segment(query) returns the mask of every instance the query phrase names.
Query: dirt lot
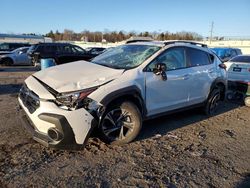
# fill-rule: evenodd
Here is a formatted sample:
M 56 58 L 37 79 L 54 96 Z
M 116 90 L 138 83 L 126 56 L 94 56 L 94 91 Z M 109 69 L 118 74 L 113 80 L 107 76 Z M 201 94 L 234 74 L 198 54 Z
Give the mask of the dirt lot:
M 250 108 L 237 104 L 225 103 L 217 115 L 209 119 L 197 109 L 163 117 L 145 122 L 139 138 L 133 143 L 123 146 L 108 146 L 93 136 L 84 150 L 75 152 L 65 151 L 57 151 L 46 148 L 35 142 L 21 125 L 16 114 L 17 100 L 17 94 L 24 79 L 34 71 L 30 68 L 26 67 L 9 68 L 5 67 L 0 67 L 0 159 L 0 187 L 250 187 Z

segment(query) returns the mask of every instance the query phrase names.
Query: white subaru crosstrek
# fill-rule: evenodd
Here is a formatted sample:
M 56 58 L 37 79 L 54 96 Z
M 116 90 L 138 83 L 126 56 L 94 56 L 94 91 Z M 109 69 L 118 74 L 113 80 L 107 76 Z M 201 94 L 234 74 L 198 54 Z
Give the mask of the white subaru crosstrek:
M 113 144 L 122 144 L 130 142 L 138 135 L 144 120 L 169 113 L 193 107 L 202 106 L 208 115 L 212 115 L 216 110 L 220 102 L 224 97 L 227 86 L 226 73 L 219 58 L 203 44 L 185 41 L 167 41 L 165 42 L 138 42 L 122 45 L 112 49 L 94 58 L 91 62 L 79 61 L 53 67 L 37 72 L 26 79 L 19 95 L 19 103 L 24 112 L 21 118 L 26 126 L 33 134 L 33 138 L 46 146 L 61 149 L 77 149 L 84 146 L 91 132 L 95 127 L 106 142 Z

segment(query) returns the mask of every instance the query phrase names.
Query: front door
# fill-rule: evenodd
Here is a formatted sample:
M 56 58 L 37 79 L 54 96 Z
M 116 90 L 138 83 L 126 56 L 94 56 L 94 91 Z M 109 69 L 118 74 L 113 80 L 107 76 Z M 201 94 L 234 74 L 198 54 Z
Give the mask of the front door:
M 185 52 L 185 47 L 174 47 L 168 49 L 160 55 L 148 65 L 145 72 L 146 94 L 146 105 L 148 112 L 149 116 L 172 110 L 181 108 L 187 106 L 188 100 L 190 80 L 190 75 L 187 71 Z M 167 80 L 162 79 L 161 75 L 157 75 L 152 72 L 154 68 L 157 63 L 165 63 L 167 70 L 166 72 L 167 76 Z

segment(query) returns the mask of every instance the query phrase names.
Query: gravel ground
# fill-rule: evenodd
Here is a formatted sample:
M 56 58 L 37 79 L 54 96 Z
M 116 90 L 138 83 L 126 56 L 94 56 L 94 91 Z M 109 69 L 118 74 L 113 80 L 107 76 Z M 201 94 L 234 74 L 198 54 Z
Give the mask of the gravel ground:
M 103 143 L 98 138 L 92 137 L 84 150 L 75 152 L 54 150 L 46 148 L 32 140 L 31 136 L 27 132 L 20 124 L 16 111 L 18 105 L 17 94 L 24 79 L 35 71 L 31 68 L 25 67 L 10 68 L 6 67 L 0 67 L 0 138 L 0 187 L 124 187 L 250 187 L 250 108 L 234 103 L 225 103 L 216 116 L 208 118 L 197 109 L 162 117 L 145 122 L 139 138 L 132 143 L 122 146 L 110 146 Z

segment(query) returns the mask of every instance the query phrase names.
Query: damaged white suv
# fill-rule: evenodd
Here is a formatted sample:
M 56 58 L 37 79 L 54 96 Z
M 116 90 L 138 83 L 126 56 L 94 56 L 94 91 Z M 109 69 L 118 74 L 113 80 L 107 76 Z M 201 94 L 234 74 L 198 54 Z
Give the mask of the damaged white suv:
M 161 115 L 193 107 L 203 106 L 207 114 L 212 115 L 217 108 L 220 101 L 223 100 L 227 85 L 226 73 L 218 57 L 203 44 L 185 41 L 168 41 L 166 42 L 136 42 L 116 47 L 96 57 L 91 62 L 79 61 L 49 68 L 38 72 L 27 78 L 20 92 L 18 100 L 24 112 L 21 119 L 26 126 L 33 134 L 35 140 L 47 146 L 62 149 L 77 149 L 83 147 L 93 129 L 97 128 L 105 141 L 112 144 L 122 144 L 130 142 L 138 135 L 144 120 Z

